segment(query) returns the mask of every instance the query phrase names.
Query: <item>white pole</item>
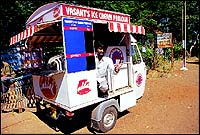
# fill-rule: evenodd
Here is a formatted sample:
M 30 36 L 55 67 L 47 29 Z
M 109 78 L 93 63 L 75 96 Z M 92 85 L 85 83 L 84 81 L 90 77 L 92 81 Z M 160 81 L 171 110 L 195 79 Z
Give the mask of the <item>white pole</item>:
M 182 33 L 183 31 L 182 35 L 183 41 L 182 39 L 183 49 L 183 67 L 180 69 L 184 71 L 189 69 L 186 68 L 186 0 L 183 0 L 183 6 L 182 19 L 182 23 L 183 21 L 182 26 L 182 30 L 183 28 Z

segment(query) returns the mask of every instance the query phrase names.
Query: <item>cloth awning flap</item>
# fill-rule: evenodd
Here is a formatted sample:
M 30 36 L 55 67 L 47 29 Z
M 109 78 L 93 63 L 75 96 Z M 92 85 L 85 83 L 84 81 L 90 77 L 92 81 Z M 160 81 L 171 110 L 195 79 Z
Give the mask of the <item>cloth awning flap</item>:
M 10 45 L 11 45 L 25 39 L 28 37 L 32 36 L 37 30 L 37 26 L 35 25 L 33 26 L 28 27 L 26 30 L 25 30 L 10 38 Z
M 54 22 L 51 22 L 47 23 L 41 24 L 30 26 L 28 28 L 14 36 L 10 38 L 10 45 L 14 44 L 29 37 L 33 36 L 33 34 L 39 31 L 52 25 L 56 23 Z
M 108 23 L 109 31 L 114 32 L 119 32 L 130 33 L 141 34 L 145 35 L 145 30 L 143 26 L 133 25 L 125 23 L 110 22 Z

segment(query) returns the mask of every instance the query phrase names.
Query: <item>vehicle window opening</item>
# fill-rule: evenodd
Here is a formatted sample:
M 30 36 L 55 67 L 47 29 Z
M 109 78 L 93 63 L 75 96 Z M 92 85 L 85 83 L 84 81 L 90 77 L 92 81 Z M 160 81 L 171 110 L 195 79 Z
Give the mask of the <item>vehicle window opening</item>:
M 138 49 L 136 45 L 131 45 L 131 49 L 132 61 L 133 64 L 137 64 L 141 63 L 140 55 L 139 54 Z

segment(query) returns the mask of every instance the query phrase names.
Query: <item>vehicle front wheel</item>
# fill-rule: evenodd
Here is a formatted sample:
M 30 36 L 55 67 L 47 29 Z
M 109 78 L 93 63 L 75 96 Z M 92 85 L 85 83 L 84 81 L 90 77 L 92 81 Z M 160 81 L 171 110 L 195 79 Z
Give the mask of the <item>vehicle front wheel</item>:
M 118 113 L 115 107 L 111 106 L 113 107 L 109 107 L 104 110 L 101 120 L 99 124 L 99 129 L 100 131 L 105 133 L 106 132 L 110 130 L 115 126 L 117 118 Z

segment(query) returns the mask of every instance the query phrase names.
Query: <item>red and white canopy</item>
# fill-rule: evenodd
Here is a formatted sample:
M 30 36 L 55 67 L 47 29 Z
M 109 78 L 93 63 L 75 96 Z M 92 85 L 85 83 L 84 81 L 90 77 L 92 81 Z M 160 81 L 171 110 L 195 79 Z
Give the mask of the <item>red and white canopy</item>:
M 108 23 L 109 27 L 109 30 L 115 32 L 119 32 L 132 33 L 141 34 L 145 35 L 145 30 L 143 26 L 133 25 L 124 23 L 110 22 Z
M 28 37 L 32 36 L 37 30 L 37 26 L 35 25 L 36 26 L 31 26 L 29 27 L 25 30 L 14 36 L 10 38 L 10 45 L 11 45 L 25 39 Z
M 63 17 L 70 17 L 75 18 L 92 20 L 95 23 L 108 23 L 110 32 L 111 31 L 118 32 L 132 33 L 141 34 L 145 35 L 145 31 L 144 27 L 130 24 L 130 15 L 117 12 L 109 11 L 101 9 L 94 8 L 75 5 L 71 5 L 63 3 L 56 2 L 50 3 L 49 3 L 37 9 L 29 18 L 26 23 L 26 25 L 27 29 L 20 33 L 10 38 L 10 45 L 11 45 L 32 36 L 35 32 L 40 31 L 42 26 L 47 26 L 45 25 L 49 22 L 61 21 L 59 20 Z
M 141 34 L 145 35 L 145 30 L 143 26 L 134 25 L 122 23 L 112 22 L 108 22 L 108 25 L 109 31 L 113 32 L 117 32 L 132 33 Z M 34 33 L 42 29 L 44 29 L 36 25 L 34 25 L 27 28 L 27 29 L 14 36 L 10 38 L 10 45 L 14 44 L 29 37 L 33 36 Z

